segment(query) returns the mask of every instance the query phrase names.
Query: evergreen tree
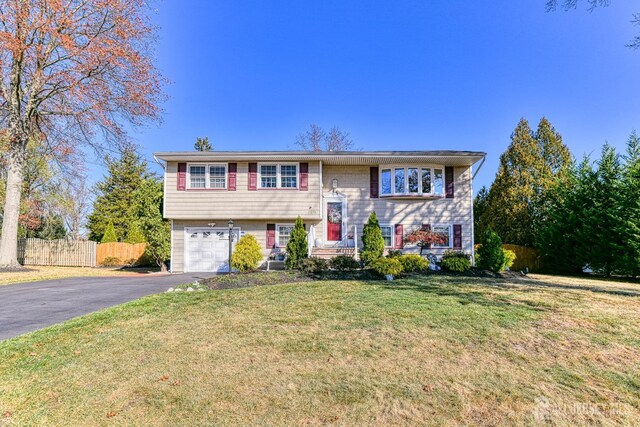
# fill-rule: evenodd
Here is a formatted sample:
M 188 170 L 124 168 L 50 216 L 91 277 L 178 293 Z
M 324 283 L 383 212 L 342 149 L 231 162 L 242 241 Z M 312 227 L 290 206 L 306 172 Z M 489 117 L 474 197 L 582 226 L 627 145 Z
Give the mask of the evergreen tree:
M 90 232 L 89 239 L 94 240 L 101 240 L 107 226 L 111 222 L 118 240 L 124 239 L 129 228 L 135 219 L 130 217 L 131 206 L 135 205 L 135 191 L 141 186 L 142 182 L 152 176 L 148 169 L 147 163 L 141 159 L 133 146 L 124 150 L 119 159 L 107 158 L 108 174 L 96 186 L 98 194 L 93 205 L 93 212 L 89 215 L 87 227 Z
M 474 241 L 479 242 L 484 234 L 484 229 L 483 225 L 480 220 L 483 216 L 487 208 L 488 202 L 489 191 L 484 185 L 475 196 L 473 204 L 474 222 Z
M 624 166 L 623 183 L 622 211 L 621 233 L 623 237 L 624 254 L 622 259 L 623 264 L 622 268 L 625 274 L 637 277 L 640 273 L 640 138 L 634 130 L 628 139 Z
M 124 241 L 131 244 L 144 243 L 145 241 L 144 235 L 141 229 L 138 221 L 133 221 L 127 231 L 126 237 Z
M 516 127 L 511 137 L 511 144 L 501 156 L 499 169 L 486 201 L 486 208 L 478 220 L 479 230 L 494 229 L 505 242 L 529 246 L 533 246 L 539 227 L 544 218 L 544 206 L 548 190 L 552 187 L 556 176 L 566 175 L 571 163 L 571 158 L 568 149 L 562 142 L 561 137 L 550 124 L 546 118 L 542 118 L 535 133 L 531 130 L 527 121 L 523 117 Z
M 198 137 L 195 144 L 194 145 L 194 149 L 198 151 L 212 151 L 213 149 L 212 145 L 210 143 L 208 137 L 206 137 L 202 138 Z
M 490 270 L 495 272 L 499 272 L 502 270 L 505 263 L 505 255 L 499 235 L 489 228 L 485 232 L 482 238 L 481 245 L 478 250 L 478 265 L 480 268 Z
M 298 216 L 297 218 L 288 243 L 286 247 L 287 256 L 286 263 L 286 267 L 289 269 L 297 268 L 300 261 L 301 260 L 308 257 L 308 244 L 307 235 L 301 217 Z
M 117 242 L 118 240 L 116 234 L 115 229 L 112 223 L 110 222 L 109 222 L 101 239 L 101 243 L 108 243 Z
M 363 229 L 362 240 L 363 248 L 361 254 L 361 258 L 364 263 L 369 264 L 383 256 L 385 243 L 379 223 L 375 211 L 372 211 Z
M 140 185 L 133 193 L 135 202 L 131 215 L 138 218 L 137 220 L 147 245 L 145 251 L 145 255 L 156 262 L 162 271 L 166 271 L 166 262 L 170 257 L 170 222 L 164 219 L 162 214 L 163 186 L 162 182 L 152 177 L 143 180 Z

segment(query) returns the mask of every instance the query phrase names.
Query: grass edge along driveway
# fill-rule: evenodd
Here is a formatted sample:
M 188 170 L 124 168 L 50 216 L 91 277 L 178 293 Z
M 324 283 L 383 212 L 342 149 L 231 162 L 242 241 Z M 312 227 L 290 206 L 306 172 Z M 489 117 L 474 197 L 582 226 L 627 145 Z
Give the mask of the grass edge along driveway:
M 0 420 L 8 424 L 77 425 L 137 424 L 142 425 L 206 424 L 337 425 L 475 424 L 522 425 L 547 420 L 559 425 L 631 424 L 640 417 L 640 302 L 637 296 L 617 293 L 614 286 L 601 292 L 554 286 L 553 279 L 545 278 L 538 287 L 501 280 L 433 276 L 402 279 L 389 283 L 378 281 L 325 281 L 210 292 L 160 294 L 91 314 L 50 328 L 0 343 Z

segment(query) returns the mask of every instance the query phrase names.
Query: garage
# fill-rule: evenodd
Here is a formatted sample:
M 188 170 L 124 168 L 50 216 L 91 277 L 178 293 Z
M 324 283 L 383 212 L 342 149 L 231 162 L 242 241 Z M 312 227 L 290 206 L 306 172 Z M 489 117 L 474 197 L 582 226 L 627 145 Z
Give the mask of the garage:
M 228 272 L 229 242 L 229 230 L 222 228 L 185 228 L 185 272 Z M 239 231 L 234 228 L 233 233 L 234 245 L 238 238 Z

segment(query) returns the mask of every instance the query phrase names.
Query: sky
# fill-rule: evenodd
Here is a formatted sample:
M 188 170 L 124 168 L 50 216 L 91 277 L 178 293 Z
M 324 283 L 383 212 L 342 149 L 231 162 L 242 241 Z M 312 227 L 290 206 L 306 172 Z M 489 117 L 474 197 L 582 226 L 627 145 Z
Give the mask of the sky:
M 546 116 L 561 134 L 574 155 L 592 154 L 596 157 L 605 141 L 622 150 L 631 131 L 640 127 L 640 53 L 625 46 L 640 29 L 630 23 L 633 13 L 640 12 L 640 4 L 632 0 L 614 0 L 609 7 L 588 11 L 584 0 L 577 10 L 545 13 L 545 0 L 425 1 L 420 0 L 226 1 L 157 1 L 151 18 L 159 27 L 155 54 L 157 66 L 169 81 L 162 123 L 135 130 L 131 135 L 151 164 L 153 151 L 192 150 L 196 137 L 208 136 L 216 150 L 295 150 L 295 137 L 314 123 L 326 129 L 336 126 L 349 133 L 357 148 L 364 150 L 470 150 L 487 152 L 487 160 L 476 176 L 475 189 L 492 184 L 501 156 L 510 141 L 510 135 L 522 116 L 535 128 L 541 117 Z M 104 170 L 94 165 L 91 178 L 98 179 Z

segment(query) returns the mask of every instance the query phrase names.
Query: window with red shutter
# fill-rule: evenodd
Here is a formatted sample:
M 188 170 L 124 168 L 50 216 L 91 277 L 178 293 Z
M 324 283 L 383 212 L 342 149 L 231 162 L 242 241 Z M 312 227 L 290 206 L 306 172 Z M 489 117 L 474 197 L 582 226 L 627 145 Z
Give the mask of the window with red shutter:
M 299 167 L 300 181 L 300 190 L 303 191 L 308 191 L 308 180 L 309 164 L 307 163 L 300 163 Z
M 379 168 L 377 167 L 370 167 L 370 198 L 379 198 Z
M 394 244 L 394 248 L 397 249 L 402 249 L 403 247 L 404 240 L 403 229 L 403 225 L 401 224 L 396 224 L 395 226 L 394 239 L 395 239 Z
M 177 190 L 182 191 L 186 190 L 186 173 L 187 167 L 186 163 L 178 163 L 177 176 Z
M 229 163 L 228 166 L 228 190 L 231 191 L 235 191 L 236 189 L 237 177 L 237 163 Z
M 462 249 L 462 228 L 461 224 L 454 224 L 453 227 L 453 248 L 456 249 Z
M 454 168 L 449 166 L 448 166 L 446 167 L 445 168 L 445 180 L 446 198 L 454 198 Z
M 257 190 L 257 163 L 249 163 L 248 166 L 248 190 Z
M 272 249 L 275 247 L 276 241 L 276 224 L 267 224 L 266 237 L 266 248 L 268 249 Z

